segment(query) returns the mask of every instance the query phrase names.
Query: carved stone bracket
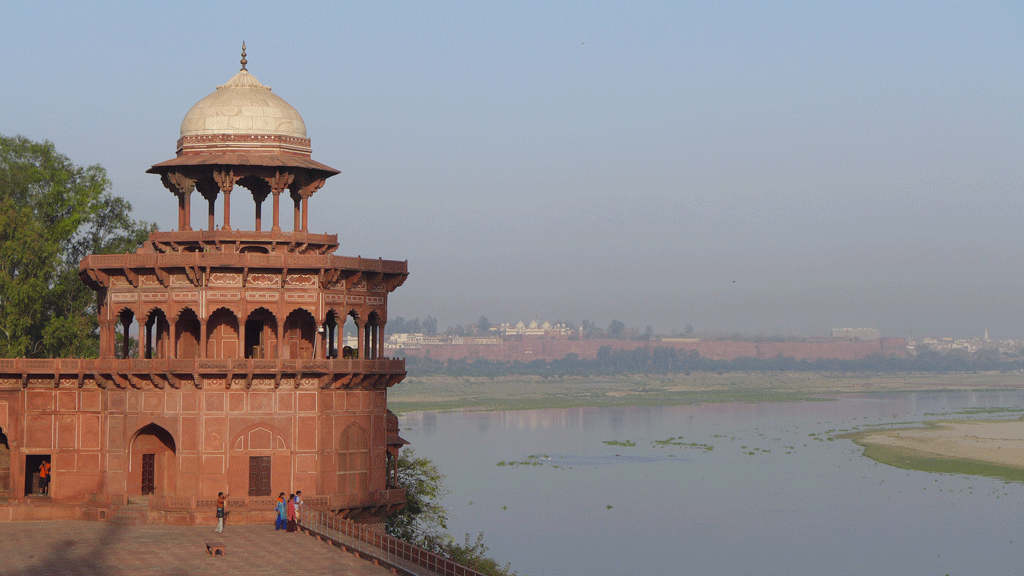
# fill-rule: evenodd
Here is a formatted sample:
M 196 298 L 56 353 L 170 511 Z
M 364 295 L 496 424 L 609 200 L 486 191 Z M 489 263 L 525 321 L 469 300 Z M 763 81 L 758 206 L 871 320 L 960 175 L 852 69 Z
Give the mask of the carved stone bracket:
M 191 193 L 195 188 L 195 180 L 187 177 L 180 173 L 174 172 L 168 172 L 161 175 L 161 181 L 166 188 L 178 197 Z
M 291 173 L 281 173 L 279 170 L 274 176 L 265 178 L 271 190 L 276 196 L 289 187 L 295 179 L 295 175 Z
M 221 192 L 228 194 L 232 191 L 234 186 L 238 179 L 234 174 L 234 170 L 225 171 L 214 171 L 213 178 L 218 185 Z

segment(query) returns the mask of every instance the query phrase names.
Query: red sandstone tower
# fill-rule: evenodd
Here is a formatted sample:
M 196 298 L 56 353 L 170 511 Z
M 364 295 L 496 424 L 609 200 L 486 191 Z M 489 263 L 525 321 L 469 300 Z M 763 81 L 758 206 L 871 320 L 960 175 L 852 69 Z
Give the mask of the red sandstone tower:
M 227 492 L 233 521 L 263 522 L 271 517 L 275 494 L 302 490 L 306 503 L 331 508 L 351 518 L 373 523 L 404 504 L 404 490 L 394 486 L 394 460 L 401 445 L 396 418 L 387 410 L 387 389 L 405 377 L 404 361 L 382 357 L 388 295 L 405 281 L 407 262 L 336 255 L 337 235 L 309 233 L 307 227 L 310 199 L 338 171 L 313 160 L 304 122 L 298 112 L 247 71 L 243 45 L 242 71 L 193 106 L 183 120 L 175 158 L 149 168 L 177 198 L 178 230 L 155 233 L 133 254 L 87 256 L 80 264 L 80 277 L 97 292 L 101 352 L 99 359 L 0 359 L 0 433 L 6 434 L 10 464 L 6 484 L 0 470 L 0 519 L 106 517 L 129 506 L 151 520 L 179 523 L 212 522 L 216 493 Z M 255 203 L 255 220 L 249 230 L 231 223 L 231 197 L 241 191 Z M 34 496 L 37 468 L 44 459 L 53 463 L 50 497 Z M 194 192 L 207 201 L 206 229 L 192 229 L 191 209 Z M 357 345 L 344 348 L 339 340 L 347 321 L 355 326 Z M 281 226 L 281 197 L 291 201 L 291 231 Z M 269 197 L 273 211 L 270 226 L 265 226 L 262 207 Z

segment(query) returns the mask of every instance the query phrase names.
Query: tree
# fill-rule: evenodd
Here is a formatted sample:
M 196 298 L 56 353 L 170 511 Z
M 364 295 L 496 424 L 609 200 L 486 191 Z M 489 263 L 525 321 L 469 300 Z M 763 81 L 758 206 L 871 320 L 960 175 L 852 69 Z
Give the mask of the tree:
M 625 329 L 625 324 L 616 319 L 611 322 L 609 326 L 608 331 L 611 336 L 615 338 L 621 338 Z
M 57 151 L 51 141 L 35 142 L 20 136 L 10 137 L 0 135 L 0 357 L 49 357 L 94 356 L 98 353 L 98 339 L 95 294 L 78 279 L 78 264 L 85 255 L 133 251 L 156 228 L 154 224 L 130 220 L 131 205 L 125 200 L 110 194 L 110 182 L 102 166 L 79 167 Z
M 447 511 L 437 501 L 451 492 L 443 485 L 444 476 L 433 462 L 425 458 L 417 458 L 413 449 L 407 446 L 400 453 L 397 463 L 399 485 L 406 489 L 406 506 L 386 518 L 385 533 L 430 551 L 443 555 L 460 564 L 491 576 L 513 576 L 509 563 L 502 567 L 494 559 L 484 556 L 488 549 L 483 543 L 483 533 L 478 534 L 475 542 L 471 542 L 469 534 L 465 535 L 464 545 L 457 544 L 447 530 Z
M 452 543 L 452 538 L 447 532 L 447 511 L 437 502 L 450 492 L 443 485 L 444 477 L 433 462 L 425 458 L 417 458 L 413 449 L 408 447 L 401 451 L 397 462 L 398 474 L 398 485 L 406 488 L 406 504 L 403 508 L 387 517 L 385 524 L 385 533 L 430 551 L 439 552 Z
M 692 334 L 694 331 L 693 327 L 690 323 L 685 326 L 684 333 L 687 334 Z
M 437 334 L 437 319 L 433 317 L 428 315 L 422 324 L 423 333 L 429 336 L 433 336 Z
M 478 333 L 486 335 L 490 330 L 491 326 L 490 322 L 485 315 L 481 315 L 477 323 L 477 329 Z

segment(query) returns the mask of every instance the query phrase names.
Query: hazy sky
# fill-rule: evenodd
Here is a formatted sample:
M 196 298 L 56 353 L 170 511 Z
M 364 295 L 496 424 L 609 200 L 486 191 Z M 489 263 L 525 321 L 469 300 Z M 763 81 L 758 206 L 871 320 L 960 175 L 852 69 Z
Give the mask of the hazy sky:
M 312 198 L 311 231 L 339 233 L 339 254 L 409 260 L 410 278 L 391 298 L 390 316 L 436 316 L 442 326 L 471 323 L 484 313 L 492 322 L 569 319 L 674 329 L 742 330 L 749 333 L 823 335 L 832 327 L 878 327 L 888 336 L 933 335 L 1024 337 L 1024 2 L 908 2 L 486 2 L 262 3 L 258 2 L 58 3 L 3 2 L 0 6 L 0 133 L 50 140 L 77 163 L 105 165 L 119 194 L 132 201 L 137 216 L 170 231 L 177 225 L 174 198 L 146 168 L 173 157 L 181 120 L 193 104 L 237 73 L 241 40 L 247 41 L 248 70 L 302 113 L 317 160 L 342 171 Z M 232 203 L 232 224 L 252 227 L 252 206 L 240 197 Z M 193 223 L 199 227 L 204 209 L 194 198 Z

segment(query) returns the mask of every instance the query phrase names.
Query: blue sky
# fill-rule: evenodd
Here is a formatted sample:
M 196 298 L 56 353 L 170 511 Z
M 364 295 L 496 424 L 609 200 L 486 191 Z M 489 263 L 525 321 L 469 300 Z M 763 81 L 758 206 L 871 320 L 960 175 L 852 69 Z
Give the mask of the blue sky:
M 146 169 L 173 156 L 180 122 L 191 106 L 237 72 L 241 41 L 247 43 L 250 72 L 304 115 L 315 159 L 343 171 L 313 198 L 310 231 L 338 233 L 342 254 L 409 260 L 411 277 L 391 298 L 390 316 L 437 316 L 442 326 L 472 323 L 483 313 L 493 322 L 544 319 L 591 320 L 605 326 L 613 319 L 663 332 L 684 328 L 816 336 L 840 326 L 877 327 L 890 336 L 933 335 L 1024 337 L 1024 204 L 1021 200 L 1024 150 L 1024 4 L 1014 2 L 950 3 L 931 2 L 391 3 L 216 2 L 33 4 L 8 1 L 0 9 L 6 32 L 0 38 L 0 133 L 50 140 L 77 163 L 105 165 L 119 194 L 133 202 L 137 217 L 175 228 L 175 200 Z M 249 203 L 232 202 L 232 224 L 251 222 Z

